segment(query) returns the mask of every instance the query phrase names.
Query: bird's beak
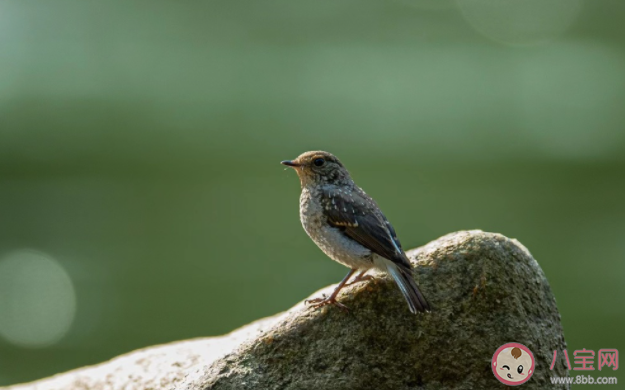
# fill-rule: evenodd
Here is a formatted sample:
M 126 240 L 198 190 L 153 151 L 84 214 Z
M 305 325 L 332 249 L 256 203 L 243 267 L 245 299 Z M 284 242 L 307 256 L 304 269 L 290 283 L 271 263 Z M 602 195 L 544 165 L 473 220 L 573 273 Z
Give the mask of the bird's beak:
M 285 161 L 281 161 L 281 164 L 292 167 L 298 167 L 301 165 L 291 160 L 283 160 Z

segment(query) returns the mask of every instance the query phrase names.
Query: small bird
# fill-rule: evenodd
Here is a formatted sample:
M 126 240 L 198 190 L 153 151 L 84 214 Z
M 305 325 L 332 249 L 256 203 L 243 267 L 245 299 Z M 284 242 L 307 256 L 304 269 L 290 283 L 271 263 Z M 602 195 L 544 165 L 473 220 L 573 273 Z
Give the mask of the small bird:
M 330 296 L 308 300 L 313 306 L 335 305 L 346 311 L 347 307 L 336 300 L 338 294 L 354 273 L 359 272 L 350 285 L 373 277 L 365 275 L 371 268 L 391 274 L 405 298 L 412 313 L 430 311 L 430 306 L 418 288 L 414 280 L 411 265 L 396 236 L 395 230 L 380 210 L 375 201 L 356 185 L 339 159 L 330 153 L 322 151 L 309 151 L 292 160 L 284 160 L 281 164 L 294 168 L 298 175 L 301 183 L 300 210 L 300 218 L 305 231 L 323 252 L 332 259 L 350 268 L 350 270 Z

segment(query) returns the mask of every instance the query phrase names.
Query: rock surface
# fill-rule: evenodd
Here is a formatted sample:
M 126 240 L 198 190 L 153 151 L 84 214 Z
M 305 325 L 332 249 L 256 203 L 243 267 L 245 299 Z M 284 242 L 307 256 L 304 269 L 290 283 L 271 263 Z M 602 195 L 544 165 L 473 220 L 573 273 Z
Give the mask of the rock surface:
M 156 390 L 163 389 L 413 389 L 480 389 L 505 388 L 493 375 L 490 363 L 496 349 L 507 342 L 518 342 L 530 348 L 536 360 L 536 369 L 531 379 L 523 385 L 523 389 L 567 388 L 550 384 L 549 376 L 568 376 L 568 372 L 560 360 L 552 372 L 549 368 L 554 350 L 562 351 L 566 346 L 555 300 L 542 270 L 523 245 L 502 235 L 477 231 L 464 231 L 447 235 L 407 254 L 416 267 L 415 278 L 434 309 L 430 314 L 411 315 L 396 286 L 386 277 L 381 276 L 374 282 L 361 282 L 345 289 L 338 298 L 352 310 L 347 314 L 334 307 L 312 310 L 300 303 L 288 311 L 250 324 L 225 336 L 179 342 L 135 351 L 96 366 L 83 368 L 31 383 L 9 387 L 13 390 L 92 389 Z M 332 286 L 313 294 L 330 293 Z

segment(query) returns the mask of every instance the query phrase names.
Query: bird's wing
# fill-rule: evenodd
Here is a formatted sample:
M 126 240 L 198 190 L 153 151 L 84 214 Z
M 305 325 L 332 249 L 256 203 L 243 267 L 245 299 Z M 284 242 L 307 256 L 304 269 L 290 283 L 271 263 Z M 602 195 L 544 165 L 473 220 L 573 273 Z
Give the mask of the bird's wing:
M 410 268 L 410 264 L 404 252 L 393 228 L 372 199 L 361 190 L 347 191 L 334 188 L 322 189 L 322 204 L 326 217 L 331 225 L 340 229 L 350 238 L 377 254 L 392 261 L 401 266 Z

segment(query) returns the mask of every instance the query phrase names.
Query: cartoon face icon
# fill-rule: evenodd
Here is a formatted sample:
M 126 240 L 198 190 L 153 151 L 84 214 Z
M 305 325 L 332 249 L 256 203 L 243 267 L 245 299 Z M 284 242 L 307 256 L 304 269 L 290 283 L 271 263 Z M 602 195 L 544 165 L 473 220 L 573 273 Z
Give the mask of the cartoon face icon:
M 496 378 L 503 383 L 509 385 L 519 385 L 526 382 L 532 375 L 534 371 L 534 358 L 532 353 L 528 348 L 521 344 L 515 343 L 509 343 L 500 347 L 493 356 L 492 361 L 492 368 Z

